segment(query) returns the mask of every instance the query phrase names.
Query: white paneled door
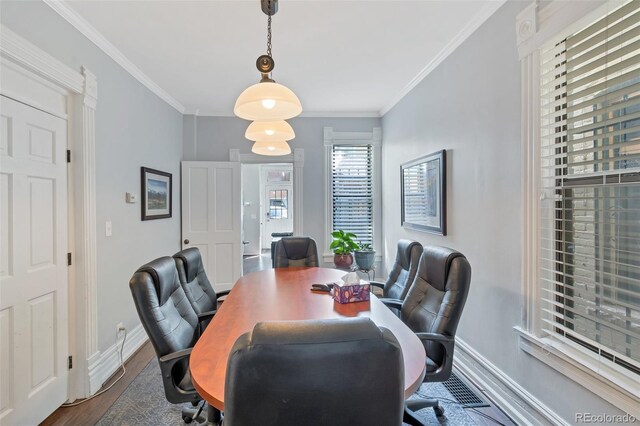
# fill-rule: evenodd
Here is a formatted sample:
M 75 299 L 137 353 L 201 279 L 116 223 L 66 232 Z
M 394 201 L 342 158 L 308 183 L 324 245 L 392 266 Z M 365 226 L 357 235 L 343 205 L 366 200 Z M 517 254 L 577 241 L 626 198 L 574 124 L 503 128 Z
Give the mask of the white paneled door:
M 0 139 L 0 356 L 0 424 L 25 425 L 38 424 L 67 399 L 68 314 L 67 275 L 67 171 L 66 156 L 67 140 L 67 121 L 2 96 L 0 100 L 1 130 Z
M 241 182 L 240 163 L 227 162 L 183 161 L 182 166 L 182 248 L 199 247 L 206 272 L 216 291 L 229 290 L 242 273 L 241 225 Z
M 293 189 L 291 184 L 287 185 L 265 185 L 265 191 L 264 216 L 263 247 L 270 247 L 272 237 L 272 233 L 289 233 L 293 232 Z

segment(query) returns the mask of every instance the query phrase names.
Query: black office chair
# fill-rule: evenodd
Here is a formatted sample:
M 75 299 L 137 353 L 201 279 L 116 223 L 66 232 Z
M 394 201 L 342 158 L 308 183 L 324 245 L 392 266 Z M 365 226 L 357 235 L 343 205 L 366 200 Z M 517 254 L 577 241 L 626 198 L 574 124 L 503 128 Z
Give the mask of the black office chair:
M 258 323 L 253 330 L 240 336 L 231 350 L 227 367 L 225 390 L 225 426 L 299 426 L 339 426 L 378 425 L 393 426 L 402 424 L 404 400 L 404 365 L 400 346 L 394 335 L 387 329 L 378 327 L 368 318 Z
M 215 292 L 205 272 L 200 251 L 195 247 L 191 247 L 183 250 L 173 255 L 178 274 L 180 284 L 185 292 L 187 298 L 201 322 L 204 330 L 211 318 L 215 313 L 218 308 L 218 299 L 229 294 L 230 290 L 218 292 Z
M 371 281 L 371 285 L 382 289 L 382 296 L 388 298 L 404 300 L 411 284 L 415 277 L 422 250 L 422 245 L 418 242 L 404 239 L 400 239 L 398 243 L 396 258 L 388 278 L 386 282 Z
M 274 268 L 291 267 L 319 267 L 319 261 L 316 242 L 312 239 L 308 237 L 284 237 L 276 243 L 274 261 Z
M 202 400 L 194 388 L 189 371 L 189 357 L 193 346 L 200 335 L 199 320 L 189 302 L 179 282 L 178 275 L 174 261 L 171 257 L 162 257 L 144 265 L 136 271 L 130 281 L 129 285 L 140 320 L 155 350 L 159 363 L 166 397 L 169 402 L 176 404 L 190 402 L 195 406 Z M 198 410 L 186 408 L 182 410 L 182 419 L 189 424 L 193 419 L 204 420 L 200 415 L 202 407 Z M 219 418 L 220 413 L 209 406 L 208 417 L 212 419 Z
M 471 268 L 465 256 L 454 250 L 445 247 L 425 246 L 418 267 L 417 273 L 404 301 L 392 299 L 381 299 L 386 305 L 400 310 L 400 316 L 403 322 L 414 331 L 424 344 L 427 356 L 425 382 L 442 382 L 449 378 L 452 372 L 455 337 L 457 328 L 470 287 Z M 427 407 L 433 407 L 437 416 L 442 416 L 444 411 L 437 400 L 418 399 L 408 401 L 405 422 L 415 425 L 425 424 L 414 412 Z

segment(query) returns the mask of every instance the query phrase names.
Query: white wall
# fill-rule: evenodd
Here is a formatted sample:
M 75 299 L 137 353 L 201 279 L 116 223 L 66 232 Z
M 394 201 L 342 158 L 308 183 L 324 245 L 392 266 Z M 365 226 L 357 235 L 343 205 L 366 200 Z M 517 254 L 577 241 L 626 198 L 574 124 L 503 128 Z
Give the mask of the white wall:
M 521 258 L 520 69 L 516 47 L 515 17 L 529 2 L 508 2 L 383 118 L 383 216 L 387 266 L 393 261 L 394 247 L 399 238 L 415 239 L 424 244 L 449 246 L 465 253 L 472 267 L 471 289 L 458 333 L 460 338 L 569 423 L 573 424 L 575 411 L 616 414 L 621 412 L 591 392 L 520 350 L 517 335 L 511 327 L 521 324 Z M 400 225 L 400 164 L 441 149 L 447 149 L 447 215 L 448 235 L 444 237 L 403 229 Z
M 323 127 L 333 127 L 336 132 L 352 131 L 357 132 L 371 131 L 375 127 L 380 127 L 381 120 L 377 118 L 317 118 L 297 117 L 289 121 L 296 133 L 296 138 L 290 142 L 291 148 L 304 148 L 305 156 L 303 188 L 304 196 L 303 206 L 304 212 L 303 233 L 315 239 L 321 252 L 328 247 L 329 239 L 325 234 L 324 163 L 325 159 Z M 252 143 L 243 137 L 249 122 L 235 117 L 196 117 L 192 115 L 184 115 L 184 160 L 219 161 L 229 161 L 229 148 L 241 149 L 241 153 L 250 153 Z
M 96 156 L 98 295 L 98 350 L 103 351 L 115 343 L 116 324 L 122 322 L 130 331 L 140 323 L 128 288 L 128 281 L 137 268 L 146 262 L 162 255 L 171 255 L 180 249 L 180 162 L 182 155 L 182 115 L 148 90 L 45 4 L 39 1 L 1 1 L 1 23 L 69 66 L 79 71 L 82 64 L 96 74 L 98 81 L 98 104 L 96 114 Z M 133 192 L 140 195 L 140 169 L 141 165 L 173 173 L 173 218 L 142 222 L 140 218 L 140 203 L 125 204 L 125 192 Z M 105 237 L 105 223 L 108 219 L 113 223 L 113 237 Z

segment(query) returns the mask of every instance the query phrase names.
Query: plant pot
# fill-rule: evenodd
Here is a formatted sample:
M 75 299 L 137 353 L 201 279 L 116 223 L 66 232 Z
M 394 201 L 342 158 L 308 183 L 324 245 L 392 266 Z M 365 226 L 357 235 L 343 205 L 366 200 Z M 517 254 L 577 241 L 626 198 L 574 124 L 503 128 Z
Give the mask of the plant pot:
M 353 258 L 352 254 L 348 253 L 349 254 L 334 254 L 334 263 L 337 269 L 348 269 L 350 270 L 353 263 Z
M 359 269 L 368 270 L 372 270 L 375 260 L 375 251 L 355 251 L 355 260 L 357 264 Z

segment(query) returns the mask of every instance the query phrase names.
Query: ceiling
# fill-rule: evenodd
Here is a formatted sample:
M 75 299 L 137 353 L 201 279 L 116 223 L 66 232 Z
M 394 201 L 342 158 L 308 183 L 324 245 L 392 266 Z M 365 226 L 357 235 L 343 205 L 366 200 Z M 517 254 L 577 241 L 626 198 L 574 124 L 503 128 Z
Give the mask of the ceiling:
M 461 1 L 340 1 L 280 0 L 278 13 L 273 17 L 273 55 L 275 62 L 274 79 L 292 89 L 299 97 L 307 115 L 379 115 L 385 112 L 431 69 L 499 7 L 502 1 L 477 0 Z M 79 15 L 85 28 L 94 28 L 125 57 L 120 59 L 135 65 L 153 86 L 157 86 L 187 112 L 203 115 L 231 115 L 236 98 L 247 86 L 258 82 L 259 74 L 255 67 L 255 59 L 266 52 L 266 16 L 261 12 L 259 0 L 207 1 L 66 1 L 73 15 Z

